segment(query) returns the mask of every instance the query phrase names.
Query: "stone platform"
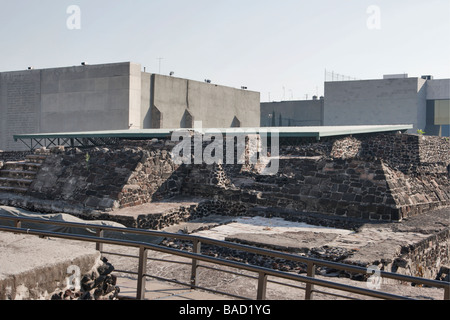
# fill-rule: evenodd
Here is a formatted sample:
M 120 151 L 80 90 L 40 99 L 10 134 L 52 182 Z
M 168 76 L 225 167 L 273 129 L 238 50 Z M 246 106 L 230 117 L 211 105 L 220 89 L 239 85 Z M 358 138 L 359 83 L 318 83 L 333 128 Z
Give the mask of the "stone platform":
M 43 239 L 36 236 L 0 232 L 0 300 L 31 300 L 48 299 L 50 294 L 58 288 L 65 285 L 64 281 L 68 275 L 67 271 L 70 266 L 75 265 L 79 267 L 82 274 L 89 272 L 96 264 L 99 260 L 100 256 L 99 252 L 95 250 L 95 245 L 88 247 L 81 246 L 76 243 L 62 243 L 53 239 Z
M 441 269 L 445 270 L 449 260 L 448 254 L 450 221 L 450 208 L 445 208 L 422 215 L 411 217 L 402 222 L 378 223 L 361 223 L 358 227 L 352 226 L 352 228 L 339 226 L 330 226 L 331 222 L 323 225 L 313 224 L 310 218 L 308 223 L 297 221 L 291 221 L 277 217 L 265 218 L 261 216 L 243 217 L 209 217 L 210 224 L 207 228 L 199 229 L 199 223 L 203 220 L 194 220 L 169 227 L 171 231 L 185 230 L 196 235 L 276 250 L 367 267 L 373 265 L 377 266 L 386 271 L 390 271 L 433 279 L 438 275 Z M 216 226 L 211 225 L 215 222 Z

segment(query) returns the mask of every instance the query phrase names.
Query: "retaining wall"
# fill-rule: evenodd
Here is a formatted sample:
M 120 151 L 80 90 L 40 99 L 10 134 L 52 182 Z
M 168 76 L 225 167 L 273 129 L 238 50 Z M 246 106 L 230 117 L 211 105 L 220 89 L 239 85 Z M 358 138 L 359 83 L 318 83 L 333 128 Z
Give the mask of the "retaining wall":
M 70 204 L 79 204 L 83 206 L 101 210 L 134 206 L 179 194 L 181 186 L 182 178 L 178 178 L 176 173 L 178 168 L 171 160 L 168 154 L 167 147 L 164 143 L 153 145 L 149 143 L 149 148 L 133 147 L 131 142 L 129 146 L 122 146 L 115 149 L 101 148 L 96 148 L 83 151 L 76 149 L 65 152 L 49 153 L 38 174 L 28 191 L 27 195 L 42 199 L 63 200 Z

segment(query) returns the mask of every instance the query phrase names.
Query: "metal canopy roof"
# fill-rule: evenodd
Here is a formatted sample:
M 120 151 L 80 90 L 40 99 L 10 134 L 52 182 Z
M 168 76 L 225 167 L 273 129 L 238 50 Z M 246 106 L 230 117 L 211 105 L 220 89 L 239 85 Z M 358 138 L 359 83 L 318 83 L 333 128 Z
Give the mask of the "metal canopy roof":
M 236 134 L 241 133 L 250 134 L 264 132 L 279 132 L 279 135 L 285 137 L 321 137 L 382 132 L 403 131 L 413 129 L 413 125 L 360 125 L 356 126 L 320 126 L 312 127 L 308 126 L 302 127 L 268 127 L 246 128 L 216 128 L 212 129 L 208 128 L 196 129 L 145 129 L 123 130 L 94 131 L 74 132 L 50 133 L 22 134 L 14 135 L 15 140 L 21 139 L 68 138 L 102 138 L 106 137 L 111 138 L 153 138 L 170 137 L 172 133 L 177 130 L 192 130 L 204 132 L 219 133 L 217 132 Z
M 232 135 L 265 133 L 269 136 L 273 133 L 278 133 L 280 138 L 302 138 L 309 137 L 319 139 L 323 137 L 349 135 L 387 132 L 402 131 L 406 131 L 414 127 L 411 125 L 359 125 L 355 126 L 318 126 L 312 127 L 308 126 L 302 127 L 274 127 L 240 128 L 228 128 L 172 129 L 144 129 L 122 130 L 95 131 L 75 132 L 49 133 L 21 134 L 13 136 L 15 141 L 19 140 L 23 142 L 32 149 L 39 146 L 63 145 L 68 144 L 74 146 L 74 140 L 83 145 L 83 141 L 87 141 L 96 146 L 96 141 L 103 142 L 110 140 L 127 139 L 142 139 L 165 138 L 170 138 L 173 132 L 179 130 L 193 130 L 204 133 L 223 133 Z M 24 141 L 30 139 L 32 143 L 29 145 Z M 44 142 L 48 139 L 49 143 Z

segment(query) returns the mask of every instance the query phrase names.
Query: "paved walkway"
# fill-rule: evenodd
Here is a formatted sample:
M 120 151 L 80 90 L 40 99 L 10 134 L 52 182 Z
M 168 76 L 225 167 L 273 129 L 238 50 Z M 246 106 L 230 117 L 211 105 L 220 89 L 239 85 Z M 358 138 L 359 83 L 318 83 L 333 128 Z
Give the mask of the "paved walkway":
M 146 283 L 146 287 L 145 300 L 232 300 L 232 298 L 222 295 L 200 290 L 192 290 L 185 286 L 173 284 L 165 282 L 152 280 L 148 280 Z M 119 297 L 123 299 L 134 299 L 136 296 L 137 281 L 132 279 L 118 277 L 116 285 L 120 287 L 120 292 Z

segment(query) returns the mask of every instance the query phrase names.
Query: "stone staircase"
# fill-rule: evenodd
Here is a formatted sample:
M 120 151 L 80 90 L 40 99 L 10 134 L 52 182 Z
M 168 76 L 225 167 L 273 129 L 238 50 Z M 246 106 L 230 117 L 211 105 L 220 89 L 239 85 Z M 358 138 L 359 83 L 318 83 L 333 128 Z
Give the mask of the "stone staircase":
M 27 192 L 29 187 L 34 180 L 42 164 L 45 160 L 46 156 L 44 155 L 40 155 L 30 154 L 32 155 L 27 155 L 25 160 L 19 161 L 12 161 L 3 163 L 3 166 L 0 170 L 0 192 L 7 192 L 12 193 L 23 194 Z

